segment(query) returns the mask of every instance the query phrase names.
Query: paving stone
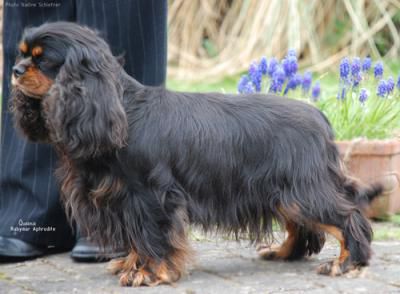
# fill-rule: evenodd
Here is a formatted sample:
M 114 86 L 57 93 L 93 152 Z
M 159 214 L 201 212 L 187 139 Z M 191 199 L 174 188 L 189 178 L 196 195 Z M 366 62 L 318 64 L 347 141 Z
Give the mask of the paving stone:
M 371 261 L 371 265 L 357 277 L 346 276 L 333 278 L 317 275 L 315 269 L 321 263 L 336 257 L 338 253 L 338 246 L 333 240 L 329 240 L 320 254 L 303 261 L 287 262 L 266 261 L 258 259 L 254 247 L 249 245 L 246 241 L 240 243 L 219 238 L 202 238 L 191 243 L 196 252 L 196 262 L 189 267 L 189 273 L 173 286 L 144 287 L 133 289 L 118 286 L 118 277 L 110 275 L 106 269 L 108 263 L 77 263 L 72 261 L 67 253 L 48 256 L 27 262 L 0 264 L 0 293 L 136 293 L 183 293 L 187 294 L 206 293 L 230 294 L 237 293 L 400 293 L 400 242 L 393 241 L 373 242 L 374 254 Z

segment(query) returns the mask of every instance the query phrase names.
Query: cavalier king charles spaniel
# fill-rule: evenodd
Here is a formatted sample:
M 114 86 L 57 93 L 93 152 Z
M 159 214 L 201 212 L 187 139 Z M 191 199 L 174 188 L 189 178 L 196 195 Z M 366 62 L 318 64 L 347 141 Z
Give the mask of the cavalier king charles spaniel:
M 187 93 L 170 91 L 162 87 L 144 86 L 126 73 L 106 42 L 93 30 L 73 23 L 57 22 L 26 29 L 19 47 L 19 55 L 13 68 L 11 109 L 14 113 L 16 125 L 29 140 L 52 144 L 59 154 L 60 163 L 56 173 L 60 181 L 62 199 L 68 216 L 101 245 L 127 249 L 129 253 L 125 258 L 113 261 L 112 272 L 120 274 L 120 285 L 130 286 L 151 285 L 175 282 L 181 277 L 192 254 L 188 241 L 187 224 L 199 225 L 207 231 L 214 229 L 238 238 L 244 234 L 254 242 L 271 241 L 274 221 L 286 228 L 287 238 L 279 248 L 259 247 L 260 257 L 269 260 L 297 260 L 321 251 L 325 241 L 325 232 L 333 235 L 340 243 L 339 258 L 321 265 L 317 270 L 321 274 L 336 276 L 367 265 L 370 258 L 372 231 L 363 209 L 366 203 L 382 192 L 382 184 L 363 186 L 346 175 L 335 143 L 332 129 L 326 117 L 314 107 L 306 103 L 269 94 L 251 94 Z

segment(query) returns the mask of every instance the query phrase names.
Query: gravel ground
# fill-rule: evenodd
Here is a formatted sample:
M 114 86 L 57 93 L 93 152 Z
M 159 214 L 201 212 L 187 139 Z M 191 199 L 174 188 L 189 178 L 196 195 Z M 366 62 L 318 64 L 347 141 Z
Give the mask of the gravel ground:
M 400 293 L 400 241 L 381 241 L 373 242 L 373 248 L 374 254 L 369 267 L 356 277 L 347 276 L 334 278 L 317 275 L 315 269 L 320 263 L 329 260 L 338 255 L 338 247 L 334 240 L 329 240 L 320 254 L 303 261 L 289 262 L 266 261 L 258 259 L 253 246 L 249 246 L 246 240 L 240 243 L 219 238 L 201 237 L 191 242 L 196 252 L 196 262 L 189 267 L 188 274 L 173 286 L 165 286 L 134 288 L 123 288 L 118 285 L 118 278 L 109 274 L 106 270 L 107 263 L 76 263 L 71 260 L 68 253 L 53 255 L 31 261 L 16 263 L 0 264 L 0 293 L 132 293 L 216 293 L 220 294 L 245 293 L 395 293 Z

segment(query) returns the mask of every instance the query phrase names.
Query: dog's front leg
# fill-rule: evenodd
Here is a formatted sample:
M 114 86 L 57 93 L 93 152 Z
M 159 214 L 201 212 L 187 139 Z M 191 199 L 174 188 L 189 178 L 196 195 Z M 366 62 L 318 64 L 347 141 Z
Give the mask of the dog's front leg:
M 131 250 L 129 255 L 124 258 L 112 261 L 109 268 L 113 274 L 120 274 L 120 284 L 123 286 L 154 286 L 160 284 L 170 284 L 178 280 L 184 272 L 186 264 L 190 259 L 191 251 L 188 243 L 186 229 L 186 212 L 184 208 L 169 205 L 165 202 L 163 206 L 153 194 L 151 195 L 143 195 L 148 198 L 142 198 L 136 195 L 131 197 L 126 209 L 131 209 L 128 214 L 132 217 L 126 225 L 127 232 L 132 238 Z M 167 192 L 166 201 L 170 198 Z M 147 201 L 150 197 L 153 201 Z
M 178 250 L 171 254 L 160 260 L 156 260 L 148 257 L 144 257 L 139 255 L 136 250 L 131 250 L 128 256 L 124 258 L 111 261 L 109 269 L 112 274 L 120 274 L 120 284 L 123 286 L 132 286 L 136 287 L 141 286 L 155 286 L 159 284 L 170 284 L 177 281 L 181 276 L 183 274 L 185 261 L 181 255 L 186 254 Z

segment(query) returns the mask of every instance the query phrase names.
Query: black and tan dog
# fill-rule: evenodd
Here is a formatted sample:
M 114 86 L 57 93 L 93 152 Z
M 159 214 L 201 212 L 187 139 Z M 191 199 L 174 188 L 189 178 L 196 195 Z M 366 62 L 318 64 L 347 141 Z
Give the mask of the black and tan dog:
M 206 230 L 215 229 L 236 235 L 246 233 L 256 242 L 271 235 L 273 219 L 287 228 L 288 238 L 278 250 L 260 250 L 263 258 L 293 260 L 319 252 L 324 244 L 326 232 L 332 235 L 340 241 L 341 249 L 339 258 L 320 267 L 318 272 L 335 276 L 366 265 L 370 257 L 371 227 L 363 212 L 359 203 L 380 193 L 382 187 L 377 184 L 363 189 L 344 175 L 330 125 L 322 113 L 306 103 L 271 95 L 227 95 L 212 93 L 181 93 L 169 91 L 161 87 L 145 87 L 126 74 L 103 39 L 90 29 L 75 24 L 59 22 L 46 24 L 26 30 L 19 48 L 20 54 L 13 71 L 13 109 L 17 125 L 30 140 L 51 143 L 59 153 L 61 163 L 57 173 L 61 182 L 62 196 L 68 215 L 100 243 L 104 245 L 123 246 L 131 253 L 125 258 L 114 262 L 113 271 L 121 274 L 120 281 L 122 285 L 151 285 L 174 282 L 181 276 L 190 254 L 186 231 L 186 223 L 201 224 Z

